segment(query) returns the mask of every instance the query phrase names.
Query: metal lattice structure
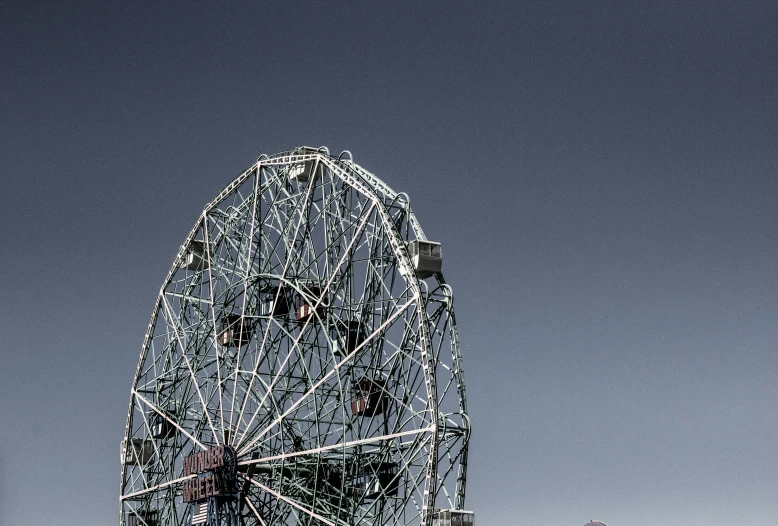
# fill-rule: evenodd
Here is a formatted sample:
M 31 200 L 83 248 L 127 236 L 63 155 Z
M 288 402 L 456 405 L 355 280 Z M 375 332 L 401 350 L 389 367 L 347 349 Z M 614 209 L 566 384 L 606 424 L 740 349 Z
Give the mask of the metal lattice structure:
M 429 244 L 404 195 L 395 191 L 353 162 L 347 152 L 336 158 L 325 149 L 301 148 L 262 158 L 238 176 L 207 205 L 180 248 L 153 309 L 132 386 L 122 456 L 120 523 L 128 526 L 207 525 L 433 525 L 438 510 L 464 508 L 469 425 L 463 373 L 451 292 L 440 272 L 440 245 Z M 420 254 L 427 250 L 438 267 L 426 271 Z

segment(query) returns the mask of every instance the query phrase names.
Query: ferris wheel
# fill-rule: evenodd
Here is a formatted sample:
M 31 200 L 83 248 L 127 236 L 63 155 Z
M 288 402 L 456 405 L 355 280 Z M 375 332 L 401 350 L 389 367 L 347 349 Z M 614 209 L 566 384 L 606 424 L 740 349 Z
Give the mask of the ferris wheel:
M 120 525 L 125 526 L 425 525 L 472 526 L 474 516 L 464 508 L 470 425 L 451 288 L 443 281 L 441 244 L 427 240 L 410 208 L 408 199 L 353 162 L 348 151 L 332 157 L 326 148 L 300 148 L 261 158 L 227 185 L 203 211 L 178 251 L 154 307 L 133 381 L 121 456 Z

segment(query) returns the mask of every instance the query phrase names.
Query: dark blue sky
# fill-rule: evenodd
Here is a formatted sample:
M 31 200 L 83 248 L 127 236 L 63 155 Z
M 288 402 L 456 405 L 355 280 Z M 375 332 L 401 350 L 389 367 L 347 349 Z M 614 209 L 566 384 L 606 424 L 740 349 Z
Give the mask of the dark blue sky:
M 478 524 L 579 525 L 594 517 L 612 525 L 775 525 L 778 521 L 777 403 L 778 237 L 778 6 L 769 2 L 650 3 L 641 7 L 620 2 L 394 3 L 37 3 L 33 6 L 0 2 L 0 358 L 0 524 L 117 524 L 120 450 L 132 378 L 153 302 L 176 251 L 207 201 L 258 156 L 305 144 L 352 151 L 356 162 L 408 195 L 428 237 L 444 243 L 446 280 L 454 286 L 473 425 L 467 507 L 476 510 Z

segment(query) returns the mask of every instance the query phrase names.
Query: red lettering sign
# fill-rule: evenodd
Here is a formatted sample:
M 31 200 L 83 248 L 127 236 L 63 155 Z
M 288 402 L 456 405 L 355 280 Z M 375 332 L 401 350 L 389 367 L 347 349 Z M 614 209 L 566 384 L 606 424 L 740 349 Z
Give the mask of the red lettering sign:
M 188 455 L 183 460 L 183 476 L 188 477 L 194 475 L 200 475 L 195 478 L 191 478 L 183 482 L 182 489 L 183 498 L 185 502 L 199 501 L 211 497 L 229 494 L 234 483 L 234 473 L 225 473 L 223 469 L 227 466 L 226 457 L 234 463 L 234 450 L 228 446 L 221 445 L 213 448 Z

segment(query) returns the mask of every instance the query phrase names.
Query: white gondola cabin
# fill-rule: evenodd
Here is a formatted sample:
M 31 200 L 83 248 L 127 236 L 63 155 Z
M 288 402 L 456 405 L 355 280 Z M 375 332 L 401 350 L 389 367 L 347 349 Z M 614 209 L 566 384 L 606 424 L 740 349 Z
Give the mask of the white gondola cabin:
M 205 255 L 204 243 L 200 241 L 192 240 L 186 253 L 182 267 L 188 270 L 202 270 L 208 268 L 208 261 Z
M 441 272 L 442 266 L 442 248 L 440 243 L 424 240 L 413 240 L 408 245 L 408 249 L 414 268 L 416 275 L 420 278 L 426 278 Z
M 175 406 L 172 406 L 165 411 L 164 410 L 165 416 L 158 413 L 154 412 L 150 419 L 151 423 L 150 425 L 152 437 L 157 440 L 166 440 L 174 436 L 177 427 L 172 423 L 174 422 Z
M 129 513 L 127 517 L 127 526 L 159 526 L 160 522 L 160 512 L 157 510 L 134 510 Z
M 338 327 L 334 345 L 335 343 L 334 351 L 336 355 L 344 357 L 352 352 L 366 340 L 364 324 L 357 320 L 349 320 L 342 326 Z
M 276 317 L 287 316 L 289 313 L 289 305 L 286 297 L 282 290 L 279 294 L 278 287 L 270 287 L 263 290 L 260 306 L 260 315 L 264 317 Z
M 311 181 L 314 181 L 321 177 L 323 170 L 323 166 L 318 160 L 314 159 L 315 160 L 307 160 L 291 166 L 289 170 L 289 180 L 295 180 L 301 183 L 307 183 Z M 308 151 L 303 150 L 294 153 L 302 154 L 312 153 Z
M 154 444 L 152 440 L 140 438 L 133 438 L 128 441 L 122 439 L 121 446 L 121 455 L 122 463 L 126 465 L 135 465 L 142 466 L 147 464 L 152 458 L 154 454 Z
M 396 496 L 398 492 L 400 478 L 397 463 L 377 463 L 373 462 L 366 465 L 355 479 L 355 488 L 360 496 L 366 500 L 374 500 L 389 497 Z
M 472 511 L 456 510 L 451 509 L 449 510 L 440 510 L 435 513 L 433 520 L 433 526 L 474 526 L 474 514 Z

